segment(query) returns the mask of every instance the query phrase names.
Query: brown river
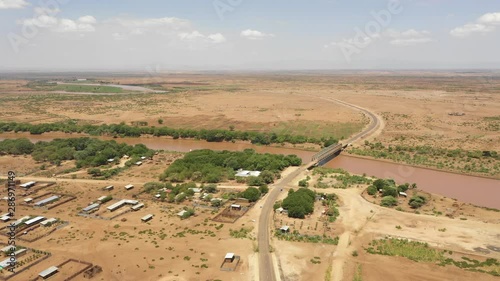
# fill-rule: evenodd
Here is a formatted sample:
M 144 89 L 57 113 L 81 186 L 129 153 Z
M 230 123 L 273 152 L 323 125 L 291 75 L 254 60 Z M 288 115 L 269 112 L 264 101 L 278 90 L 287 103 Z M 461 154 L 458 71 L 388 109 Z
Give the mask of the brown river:
M 326 164 L 327 167 L 340 168 L 355 174 L 364 174 L 381 178 L 393 178 L 399 183 L 416 183 L 419 188 L 425 191 L 438 194 L 464 202 L 492 208 L 500 209 L 500 180 L 470 176 L 424 168 L 371 159 L 340 155 Z M 131 145 L 141 143 L 152 149 L 185 152 L 198 149 L 227 150 L 236 151 L 251 148 L 260 153 L 287 154 L 296 154 L 306 163 L 310 161 L 314 152 L 289 148 L 262 146 L 253 145 L 248 143 L 210 143 L 205 141 L 193 140 L 172 139 L 160 137 L 144 137 L 140 138 L 124 138 L 114 139 L 118 142 L 124 142 Z M 39 135 L 31 135 L 27 133 L 0 133 L 0 140 L 25 137 L 34 142 L 41 141 L 49 141 L 56 138 L 80 137 L 84 135 L 72 134 L 54 133 Z M 98 137 L 110 141 L 111 137 Z

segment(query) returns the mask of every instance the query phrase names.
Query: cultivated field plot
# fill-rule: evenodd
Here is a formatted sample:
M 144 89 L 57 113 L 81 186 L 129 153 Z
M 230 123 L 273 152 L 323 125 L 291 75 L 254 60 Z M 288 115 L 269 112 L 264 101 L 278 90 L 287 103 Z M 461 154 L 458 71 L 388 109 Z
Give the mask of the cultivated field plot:
M 52 255 L 48 252 L 42 251 L 34 249 L 18 247 L 16 250 L 16 256 L 17 262 L 14 274 L 5 268 L 0 269 L 0 280 L 8 280 L 12 278 L 12 280 L 28 280 L 26 279 L 21 279 L 18 275 L 28 271 L 33 267 L 40 263 Z M 1 255 L 2 261 L 9 259 L 6 252 L 2 252 Z M 6 245 L 2 245 L 1 247 L 6 247 Z
M 92 264 L 83 260 L 78 260 L 58 255 L 51 255 L 50 259 L 48 259 L 33 266 L 27 271 L 19 272 L 15 278 L 10 279 L 13 281 L 28 281 L 53 280 L 57 281 L 70 280 L 85 280 L 83 272 L 88 269 L 92 267 Z M 54 267 L 58 268 L 56 271 L 45 278 L 45 279 L 39 276 L 40 273 Z
M 235 222 L 247 212 L 248 210 L 254 206 L 254 205 L 255 204 L 243 202 L 245 203 L 236 203 L 228 205 L 225 209 L 213 218 L 213 221 L 225 223 L 233 223 Z

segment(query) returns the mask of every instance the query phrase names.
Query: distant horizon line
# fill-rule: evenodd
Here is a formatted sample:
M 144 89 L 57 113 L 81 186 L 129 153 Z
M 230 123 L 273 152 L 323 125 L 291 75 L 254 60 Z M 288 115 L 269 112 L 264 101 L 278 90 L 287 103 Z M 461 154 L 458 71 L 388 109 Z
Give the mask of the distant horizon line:
M 292 72 L 296 73 L 307 72 L 379 72 L 383 71 L 388 72 L 434 72 L 438 73 L 449 72 L 475 73 L 496 72 L 500 72 L 500 67 L 498 68 L 347 68 L 343 69 L 341 68 L 335 69 L 313 68 L 267 69 L 263 68 L 231 69 L 189 69 L 179 68 L 165 69 L 153 73 L 150 71 L 143 69 L 132 68 L 126 69 L 118 69 L 114 68 L 106 69 L 87 69 L 75 70 L 74 68 L 66 69 L 13 69 L 15 70 L 0 69 L 0 74 L 44 74 L 42 73 L 51 74 L 90 74 L 94 73 L 99 74 L 104 73 L 127 74 L 140 74 L 152 76 L 158 76 L 171 74 L 208 73 L 277 73 Z

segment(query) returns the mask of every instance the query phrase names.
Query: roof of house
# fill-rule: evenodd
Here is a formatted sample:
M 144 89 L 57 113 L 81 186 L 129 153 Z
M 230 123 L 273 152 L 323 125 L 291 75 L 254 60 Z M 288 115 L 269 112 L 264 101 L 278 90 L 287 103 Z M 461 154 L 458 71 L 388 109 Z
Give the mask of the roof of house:
M 36 217 L 31 219 L 25 222 L 26 225 L 30 225 L 37 222 L 42 220 L 46 218 L 42 216 L 38 216 Z
M 53 223 L 57 221 L 59 219 L 54 218 L 50 218 L 50 219 L 45 220 L 39 223 L 42 225 L 45 225 L 49 223 Z
M 143 205 L 145 204 L 141 203 L 137 205 L 130 207 L 134 210 L 137 210 L 145 206 Z
M 262 173 L 259 171 L 254 171 L 242 170 L 238 170 L 235 176 L 242 177 L 256 176 L 256 177 L 260 175 Z
M 39 273 L 39 276 L 43 278 L 48 276 L 59 270 L 59 268 L 55 266 L 52 266 Z
M 10 252 L 13 247 L 14 249 L 17 247 L 13 246 L 9 245 L 10 246 L 7 246 L 1 249 L 0 251 L 3 252 Z
M 235 254 L 233 253 L 228 253 L 225 255 L 225 259 L 230 259 L 234 258 Z
M 140 219 L 143 220 L 143 221 L 151 219 L 153 216 L 152 214 L 149 214 L 145 216 Z
M 99 207 L 100 205 L 99 203 L 95 203 L 93 204 L 92 204 L 82 209 L 82 211 L 86 212 L 94 209 Z
M 60 196 L 56 195 L 54 195 L 50 197 L 39 201 L 35 203 L 35 206 L 39 206 L 44 205 L 60 198 Z
M 282 226 L 280 229 L 280 230 L 287 231 L 289 230 L 289 226 Z
M 134 205 L 138 204 L 138 201 L 136 200 L 129 200 L 123 199 L 125 200 L 121 200 L 107 207 L 108 210 L 113 210 L 119 208 L 124 205 L 127 204 Z

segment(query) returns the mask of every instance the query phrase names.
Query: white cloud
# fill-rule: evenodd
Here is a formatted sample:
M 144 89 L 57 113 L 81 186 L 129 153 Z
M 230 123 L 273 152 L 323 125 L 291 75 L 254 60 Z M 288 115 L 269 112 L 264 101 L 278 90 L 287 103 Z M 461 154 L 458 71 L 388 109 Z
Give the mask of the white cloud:
M 433 40 L 430 38 L 409 38 L 407 39 L 395 39 L 389 42 L 393 45 L 400 46 L 408 46 L 425 43 L 431 42 Z
M 196 31 L 180 33 L 178 35 L 181 40 L 186 41 L 198 41 L 196 40 L 204 41 L 216 44 L 222 43 L 226 42 L 226 39 L 221 33 L 211 34 L 207 36 L 204 35 L 198 31 L 194 30 Z
M 181 33 L 177 35 L 182 39 L 180 40 L 186 40 L 190 41 L 191 40 L 195 40 L 199 38 L 203 38 L 206 37 L 199 32 L 195 30 L 196 31 Z
M 498 13 L 489 13 L 485 14 L 478 19 L 478 21 L 479 23 L 495 25 L 500 25 L 500 12 L 496 12 Z
M 482 24 L 474 23 L 470 23 L 472 24 L 467 24 L 463 26 L 459 27 L 456 28 L 450 31 L 450 35 L 457 37 L 466 37 L 474 33 L 484 33 L 482 34 L 488 33 L 494 31 L 495 27 Z
M 92 16 L 84 16 L 75 21 L 70 19 L 58 18 L 44 14 L 39 15 L 34 17 L 34 18 L 22 20 L 20 23 L 25 26 L 29 26 L 41 28 L 46 28 L 52 31 L 57 32 L 91 32 L 95 31 L 95 27 L 96 19 Z
M 0 9 L 20 9 L 25 7 L 29 5 L 29 3 L 24 0 L 0 0 Z
M 35 14 L 40 15 L 55 15 L 61 12 L 61 10 L 57 8 L 52 9 L 45 7 L 35 7 L 34 12 L 35 10 Z
M 384 36 L 391 38 L 390 44 L 397 46 L 409 46 L 419 44 L 427 43 L 433 41 L 430 36 L 430 32 L 425 30 L 420 31 L 413 29 L 406 30 L 401 32 L 393 29 L 390 29 L 384 32 Z
M 225 37 L 220 33 L 215 33 L 217 34 L 210 34 L 208 37 L 208 39 L 212 40 L 212 42 L 217 44 L 219 43 L 223 43 L 227 41 Z
M 78 19 L 78 22 L 88 24 L 93 24 L 97 23 L 97 21 L 93 16 L 87 15 L 88 16 L 83 16 Z
M 267 37 L 274 37 L 274 34 L 268 34 L 255 30 L 248 29 L 243 31 L 240 33 L 241 37 L 251 40 L 261 40 Z
M 112 23 L 117 23 L 123 26 L 133 28 L 141 28 L 164 27 L 168 27 L 174 29 L 181 29 L 190 26 L 190 21 L 188 20 L 178 18 L 174 17 L 166 17 L 162 18 L 150 18 L 142 19 L 120 18 L 115 18 L 108 21 Z
M 468 23 L 462 26 L 454 28 L 450 31 L 450 35 L 456 37 L 463 38 L 476 33 L 483 34 L 489 33 L 494 31 L 496 25 L 500 25 L 500 13 L 487 13 L 478 18 L 475 23 Z

